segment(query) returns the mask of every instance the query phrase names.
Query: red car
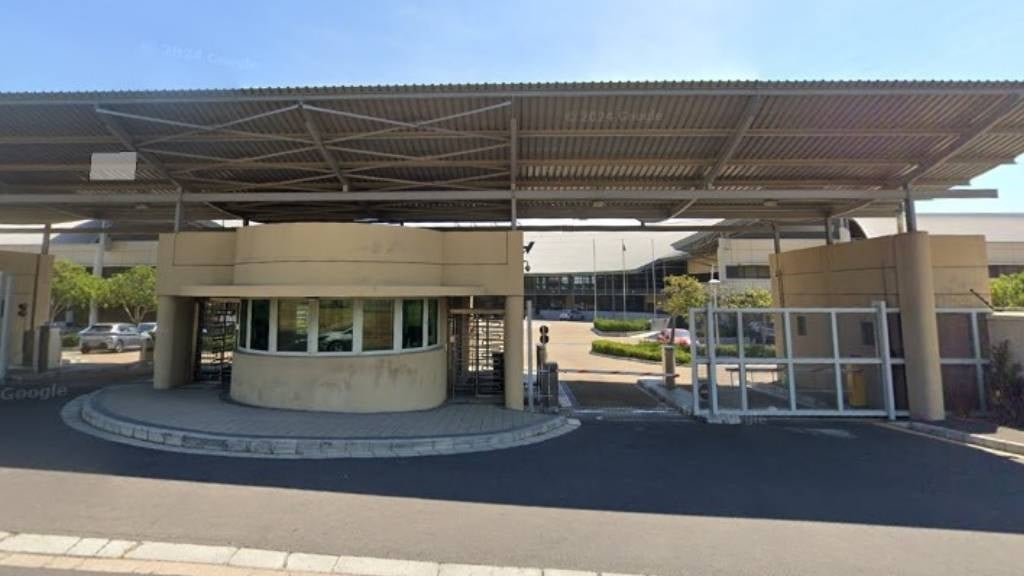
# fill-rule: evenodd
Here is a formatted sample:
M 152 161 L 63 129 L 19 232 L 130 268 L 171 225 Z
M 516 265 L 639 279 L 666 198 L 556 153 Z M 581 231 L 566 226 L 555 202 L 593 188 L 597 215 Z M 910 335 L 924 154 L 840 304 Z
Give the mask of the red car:
M 686 329 L 678 328 L 674 328 L 674 338 L 672 333 L 673 329 L 667 328 L 661 330 L 658 336 L 658 341 L 664 344 L 672 343 L 675 345 L 689 347 L 690 345 L 691 337 L 690 332 Z

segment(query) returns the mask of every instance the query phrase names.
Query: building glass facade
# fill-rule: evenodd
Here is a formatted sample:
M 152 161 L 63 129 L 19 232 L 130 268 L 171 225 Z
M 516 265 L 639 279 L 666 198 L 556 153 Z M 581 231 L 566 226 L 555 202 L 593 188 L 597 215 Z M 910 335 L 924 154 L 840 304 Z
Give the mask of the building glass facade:
M 534 311 L 541 316 L 568 310 L 577 310 L 589 315 L 593 313 L 596 293 L 597 308 L 601 314 L 635 313 L 642 314 L 655 312 L 651 293 L 660 300 L 666 276 L 687 274 L 687 262 L 681 258 L 657 260 L 654 264 L 628 271 L 605 271 L 594 273 L 551 274 L 545 273 L 534 273 L 525 275 L 525 297 L 533 301 Z

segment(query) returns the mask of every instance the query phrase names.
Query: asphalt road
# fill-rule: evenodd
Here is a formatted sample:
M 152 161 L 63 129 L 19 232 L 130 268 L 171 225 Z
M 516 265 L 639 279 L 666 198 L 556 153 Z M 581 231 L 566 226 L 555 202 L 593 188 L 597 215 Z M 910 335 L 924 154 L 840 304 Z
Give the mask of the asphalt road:
M 104 442 L 66 428 L 57 414 L 64 399 L 0 402 L 0 529 L 175 541 L 455 562 L 553 567 L 668 575 L 685 574 L 1019 574 L 1024 563 L 1024 462 L 864 423 L 811 422 L 745 426 L 713 426 L 689 422 L 588 422 L 576 432 L 539 445 L 489 453 L 415 459 L 310 461 L 239 459 L 166 453 Z

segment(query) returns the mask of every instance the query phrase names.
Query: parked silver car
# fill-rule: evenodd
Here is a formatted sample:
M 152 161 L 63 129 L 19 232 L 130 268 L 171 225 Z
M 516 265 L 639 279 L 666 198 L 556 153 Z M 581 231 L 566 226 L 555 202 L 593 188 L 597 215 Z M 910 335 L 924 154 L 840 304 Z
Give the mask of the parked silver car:
M 121 352 L 129 348 L 138 348 L 142 347 L 143 337 L 134 324 L 122 323 L 96 323 L 79 332 L 79 349 L 84 354 L 96 350 L 110 350 L 116 352 Z

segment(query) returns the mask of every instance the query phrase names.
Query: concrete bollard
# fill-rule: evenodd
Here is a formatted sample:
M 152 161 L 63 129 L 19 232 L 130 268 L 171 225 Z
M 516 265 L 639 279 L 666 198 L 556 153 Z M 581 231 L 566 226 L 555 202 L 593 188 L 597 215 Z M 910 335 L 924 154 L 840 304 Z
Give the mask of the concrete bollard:
M 155 344 L 151 338 L 144 338 L 139 353 L 139 363 L 145 364 L 152 363 L 154 359 Z
M 670 388 L 674 387 L 676 382 L 675 369 L 675 359 L 674 346 L 670 345 L 666 345 L 662 347 L 664 383 L 666 388 Z
M 549 407 L 557 410 L 559 407 L 559 385 L 558 362 L 547 362 L 545 365 L 547 373 L 546 386 L 545 392 Z

